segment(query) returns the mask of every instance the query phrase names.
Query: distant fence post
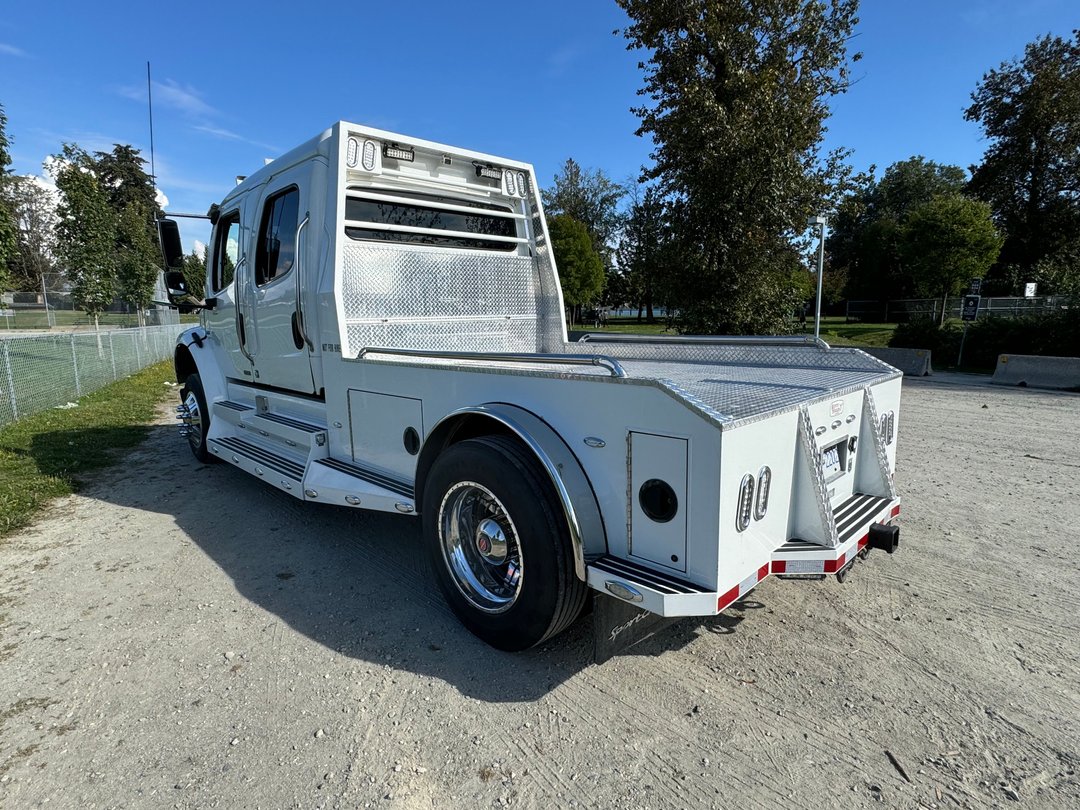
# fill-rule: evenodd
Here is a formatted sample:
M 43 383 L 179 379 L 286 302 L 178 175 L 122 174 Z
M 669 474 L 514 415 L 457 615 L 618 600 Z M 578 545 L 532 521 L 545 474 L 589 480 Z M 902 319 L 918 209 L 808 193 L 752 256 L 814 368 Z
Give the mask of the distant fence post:
M 113 341 L 113 334 L 110 330 L 108 334 L 110 346 L 110 351 L 112 371 L 114 381 L 118 380 L 116 366 L 115 353 Z
M 18 410 L 14 380 L 11 365 L 9 353 L 9 346 L 6 340 L 3 343 L 3 352 L 6 370 L 6 375 L 9 387 L 13 419 L 18 419 Z
M 72 333 L 70 340 L 76 390 L 77 396 L 81 398 L 81 389 L 75 342 L 75 335 Z

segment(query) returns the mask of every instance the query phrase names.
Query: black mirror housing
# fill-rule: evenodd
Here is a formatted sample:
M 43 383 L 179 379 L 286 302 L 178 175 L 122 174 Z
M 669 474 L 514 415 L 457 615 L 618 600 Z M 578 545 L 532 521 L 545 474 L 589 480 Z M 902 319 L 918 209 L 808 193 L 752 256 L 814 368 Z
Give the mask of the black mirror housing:
M 181 270 L 184 265 L 184 257 L 178 224 L 173 220 L 162 218 L 157 221 L 158 235 L 166 270 Z

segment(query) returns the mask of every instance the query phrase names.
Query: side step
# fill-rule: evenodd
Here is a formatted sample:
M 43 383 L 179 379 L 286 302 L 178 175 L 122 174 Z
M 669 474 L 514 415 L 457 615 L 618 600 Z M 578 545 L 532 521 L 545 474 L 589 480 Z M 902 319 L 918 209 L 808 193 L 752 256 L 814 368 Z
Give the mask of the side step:
M 410 514 L 416 512 L 413 485 L 370 469 L 333 458 L 316 459 L 310 466 L 304 479 L 305 495 L 307 499 L 327 503 Z
M 303 498 L 302 486 L 305 469 L 302 463 L 242 439 L 227 436 L 207 439 L 209 448 L 215 455 L 266 481 L 276 487 L 298 498 Z
M 700 586 L 659 572 L 627 560 L 605 555 L 587 564 L 587 583 L 594 589 L 614 596 L 625 602 L 631 603 L 658 615 L 670 617 L 679 616 L 710 615 L 717 613 L 718 594 Z

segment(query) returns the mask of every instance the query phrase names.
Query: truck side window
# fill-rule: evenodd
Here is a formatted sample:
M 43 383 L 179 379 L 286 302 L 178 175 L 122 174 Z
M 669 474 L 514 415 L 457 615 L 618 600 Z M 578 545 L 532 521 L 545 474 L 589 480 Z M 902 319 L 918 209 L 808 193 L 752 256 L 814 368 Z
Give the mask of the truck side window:
M 265 203 L 257 242 L 255 276 L 257 285 L 263 285 L 288 272 L 293 266 L 295 259 L 295 241 L 298 217 L 299 191 L 294 187 L 273 196 Z
M 232 282 L 239 255 L 240 228 L 239 217 L 239 211 L 219 218 L 217 226 L 217 237 L 214 249 L 211 280 L 214 292 L 219 292 L 229 286 Z

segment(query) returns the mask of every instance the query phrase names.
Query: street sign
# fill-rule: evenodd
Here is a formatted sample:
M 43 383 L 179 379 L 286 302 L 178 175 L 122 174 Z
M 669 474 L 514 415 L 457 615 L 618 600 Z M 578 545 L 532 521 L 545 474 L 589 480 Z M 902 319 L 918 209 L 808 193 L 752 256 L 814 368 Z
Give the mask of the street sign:
M 961 316 L 963 321 L 976 321 L 980 302 L 980 295 L 965 295 L 963 301 Z
M 982 278 L 978 277 L 971 278 L 969 289 L 969 293 L 973 295 L 979 295 L 981 292 L 981 288 Z
M 1036 283 L 1025 283 L 1025 298 L 1034 298 L 1036 295 Z

